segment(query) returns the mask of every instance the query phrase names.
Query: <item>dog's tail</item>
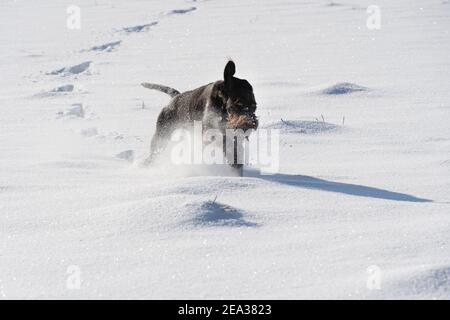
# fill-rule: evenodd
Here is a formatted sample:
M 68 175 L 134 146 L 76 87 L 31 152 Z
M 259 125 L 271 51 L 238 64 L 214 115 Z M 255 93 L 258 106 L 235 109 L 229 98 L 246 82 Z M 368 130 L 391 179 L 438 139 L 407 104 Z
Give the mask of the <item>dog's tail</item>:
M 180 94 L 180 92 L 179 91 L 175 89 L 170 87 L 157 84 L 147 83 L 141 83 L 142 86 L 146 88 L 160 91 L 169 95 L 173 98 L 174 97 Z

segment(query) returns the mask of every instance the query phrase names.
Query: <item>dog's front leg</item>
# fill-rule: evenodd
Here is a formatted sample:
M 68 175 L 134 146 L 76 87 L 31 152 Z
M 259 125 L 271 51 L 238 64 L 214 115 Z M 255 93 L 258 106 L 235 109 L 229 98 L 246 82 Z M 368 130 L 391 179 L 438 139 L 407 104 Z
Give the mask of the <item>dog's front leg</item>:
M 228 164 L 232 167 L 236 175 L 242 177 L 243 175 L 243 160 L 242 160 L 244 149 L 240 137 L 232 134 L 225 134 L 223 137 L 224 155 L 227 160 Z
M 211 102 L 207 102 L 202 120 L 203 129 L 205 130 L 210 129 L 221 129 L 223 126 L 223 115 L 218 112 L 217 109 L 219 109 L 213 106 Z
M 242 158 L 243 152 L 244 151 L 241 140 L 240 142 L 238 137 L 234 137 L 233 149 L 234 153 L 233 162 L 232 166 L 235 170 L 238 176 L 242 177 L 243 175 L 243 162 L 241 158 Z

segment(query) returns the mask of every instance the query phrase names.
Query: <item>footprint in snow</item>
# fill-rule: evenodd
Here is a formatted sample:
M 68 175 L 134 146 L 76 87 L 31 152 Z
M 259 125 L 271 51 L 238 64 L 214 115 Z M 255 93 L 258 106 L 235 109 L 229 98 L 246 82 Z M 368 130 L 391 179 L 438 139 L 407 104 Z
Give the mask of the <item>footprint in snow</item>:
M 93 61 L 86 61 L 84 62 L 76 65 L 55 70 L 51 72 L 48 72 L 47 75 L 58 75 L 67 76 L 71 75 L 80 74 L 88 70 L 92 62 Z
M 175 9 L 167 12 L 166 15 L 179 15 L 184 14 L 197 10 L 197 8 L 195 7 L 189 7 L 191 8 L 181 9 Z
M 64 95 L 73 92 L 74 88 L 75 88 L 74 85 L 70 84 L 65 85 L 59 86 L 49 91 L 42 92 L 34 95 L 31 97 L 50 97 Z
M 88 127 L 90 128 L 81 129 L 80 132 L 81 135 L 87 137 L 91 137 L 96 136 L 98 135 L 98 131 L 97 128 L 93 127 Z
M 158 24 L 158 23 L 159 22 L 155 21 L 147 24 L 121 28 L 123 29 L 120 30 L 126 33 L 136 33 L 145 32 L 151 29 L 151 27 L 152 27 Z
M 120 41 L 111 42 L 96 46 L 91 47 L 88 51 L 95 52 L 111 52 L 115 50 L 120 46 L 122 41 L 118 40 Z
M 325 6 L 330 7 L 336 7 L 343 6 L 343 4 L 334 2 L 335 1 L 330 1 L 330 2 L 325 5 Z
M 125 150 L 115 155 L 116 158 L 122 160 L 127 160 L 125 161 L 133 162 L 134 160 L 134 151 L 132 150 Z
M 86 119 L 93 118 L 95 113 L 89 112 L 88 108 L 81 103 L 76 103 L 71 105 L 71 107 L 66 110 L 57 112 L 57 118 L 69 118 L 71 119 L 80 118 Z
M 72 92 L 74 89 L 74 85 L 70 84 L 66 84 L 68 85 L 65 85 L 57 87 L 50 91 L 50 92 L 55 93 L 63 93 Z
M 24 54 L 21 56 L 28 58 L 39 58 L 44 56 L 44 52 L 42 51 L 36 51 L 22 50 L 20 51 Z
M 68 109 L 67 110 L 58 112 L 57 115 L 60 117 L 79 118 L 84 118 L 85 116 L 85 108 L 84 110 L 83 104 L 79 103 L 75 104 L 71 104 L 73 105 Z

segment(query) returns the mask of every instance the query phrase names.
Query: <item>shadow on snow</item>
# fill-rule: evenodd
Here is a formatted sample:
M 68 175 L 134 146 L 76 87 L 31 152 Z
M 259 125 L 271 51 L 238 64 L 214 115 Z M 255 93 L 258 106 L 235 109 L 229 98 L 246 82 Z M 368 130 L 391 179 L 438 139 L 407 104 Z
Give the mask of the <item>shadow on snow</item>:
M 263 175 L 258 172 L 252 170 L 246 172 L 246 176 L 258 178 L 269 181 L 297 187 L 346 194 L 356 196 L 397 201 L 412 202 L 433 202 L 433 200 L 417 197 L 410 195 L 362 185 L 336 182 L 309 176 L 282 174 L 281 173 L 269 175 Z

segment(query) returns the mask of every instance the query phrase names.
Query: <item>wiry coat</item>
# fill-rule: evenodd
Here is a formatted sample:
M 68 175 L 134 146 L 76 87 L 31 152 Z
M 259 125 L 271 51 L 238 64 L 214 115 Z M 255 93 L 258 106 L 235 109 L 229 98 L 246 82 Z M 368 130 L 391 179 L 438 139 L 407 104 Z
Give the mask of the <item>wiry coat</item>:
M 159 85 L 149 84 L 143 84 L 145 87 L 162 91 L 174 97 L 167 106 L 163 108 L 159 115 L 157 120 L 156 131 L 152 139 L 151 146 L 151 153 L 148 164 L 166 147 L 171 135 L 175 129 L 195 121 L 202 121 L 203 129 L 219 129 L 224 135 L 227 128 L 248 130 L 257 128 L 258 122 L 255 115 L 256 105 L 252 86 L 245 80 L 233 77 L 235 70 L 235 66 L 233 62 L 229 61 L 224 70 L 224 80 L 220 80 L 206 85 L 193 90 L 180 93 L 175 89 Z M 232 118 L 237 119 L 244 119 L 244 121 L 238 121 L 239 125 L 233 125 Z M 236 167 L 242 168 L 242 165 L 235 163 L 230 163 Z

